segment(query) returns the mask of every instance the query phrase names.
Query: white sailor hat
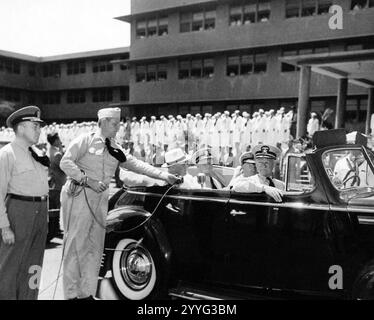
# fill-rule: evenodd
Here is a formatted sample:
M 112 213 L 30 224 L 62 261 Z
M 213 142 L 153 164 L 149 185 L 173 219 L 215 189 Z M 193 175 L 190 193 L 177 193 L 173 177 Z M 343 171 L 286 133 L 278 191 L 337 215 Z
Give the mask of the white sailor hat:
M 121 117 L 121 109 L 119 108 L 105 108 L 98 111 L 98 118 L 99 120 L 105 118 L 115 118 L 120 119 Z
M 41 112 L 39 108 L 35 106 L 29 106 L 20 109 L 14 112 L 7 118 L 6 123 L 7 127 L 12 128 L 16 125 L 21 122 L 29 121 L 33 122 L 37 122 L 41 124 L 41 127 L 45 125 L 44 121 L 40 119 Z
M 276 147 L 269 145 L 265 145 L 261 144 L 263 145 L 258 145 L 253 149 L 253 153 L 254 153 L 256 159 L 263 158 L 276 160 L 277 158 L 281 153 L 281 151 Z

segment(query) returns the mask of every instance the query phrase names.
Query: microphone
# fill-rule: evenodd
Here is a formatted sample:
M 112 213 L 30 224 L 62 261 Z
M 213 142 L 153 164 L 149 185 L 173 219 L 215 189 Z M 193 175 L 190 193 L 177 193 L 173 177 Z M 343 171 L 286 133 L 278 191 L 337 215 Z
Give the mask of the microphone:
M 197 176 L 197 180 L 198 182 L 201 186 L 202 189 L 206 181 L 206 175 L 203 173 L 199 173 Z
M 174 183 L 177 184 L 181 184 L 185 181 L 184 180 L 183 176 L 181 176 L 177 175 L 178 180 Z

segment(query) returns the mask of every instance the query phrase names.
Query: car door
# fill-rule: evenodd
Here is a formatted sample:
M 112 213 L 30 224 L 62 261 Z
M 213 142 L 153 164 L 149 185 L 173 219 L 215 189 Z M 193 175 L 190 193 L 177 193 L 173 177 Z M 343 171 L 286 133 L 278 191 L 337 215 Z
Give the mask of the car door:
M 172 257 L 174 271 L 179 280 L 184 280 L 192 282 L 217 282 L 223 275 L 222 267 L 225 263 L 226 258 L 222 252 L 221 248 L 225 241 L 225 226 L 226 222 L 225 207 L 229 199 L 229 192 L 218 190 L 179 190 L 172 196 L 165 197 L 162 219 L 167 235 L 173 251 L 173 259 Z
M 268 271 L 270 267 L 268 257 L 269 241 L 268 222 L 269 214 L 273 208 L 267 204 L 271 201 L 265 194 L 250 194 L 232 193 L 226 211 L 226 222 L 224 231 L 226 242 L 221 248 L 222 253 L 226 258 L 225 264 L 223 265 L 224 275 L 221 280 L 232 285 L 242 287 L 248 287 L 265 288 L 270 285 Z
M 335 263 L 333 235 L 333 216 L 330 211 L 330 207 L 324 193 L 320 191 L 320 185 L 317 186 L 311 174 L 305 157 L 301 155 L 292 155 L 287 158 L 288 166 L 286 184 L 286 195 L 281 204 L 275 204 L 269 218 L 268 231 L 270 235 L 269 248 L 269 263 L 273 266 L 268 270 L 273 289 L 291 290 L 313 295 L 328 295 L 332 293 L 328 285 L 330 276 L 329 269 Z

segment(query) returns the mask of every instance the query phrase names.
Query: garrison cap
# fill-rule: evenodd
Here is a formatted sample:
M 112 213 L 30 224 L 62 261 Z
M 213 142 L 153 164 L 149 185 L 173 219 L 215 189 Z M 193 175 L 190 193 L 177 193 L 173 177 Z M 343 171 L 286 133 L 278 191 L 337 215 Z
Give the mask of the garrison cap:
M 45 125 L 44 121 L 40 119 L 41 112 L 39 108 L 35 106 L 29 106 L 22 108 L 14 112 L 7 118 L 6 123 L 9 128 L 14 128 L 14 126 L 21 122 L 29 121 L 33 122 L 37 122 L 41 124 L 43 126 Z
M 103 108 L 105 109 L 100 109 L 98 112 L 98 118 L 99 120 L 105 118 L 115 118 L 120 119 L 121 117 L 121 109 L 119 108 Z
M 253 152 L 255 156 L 256 159 L 264 158 L 269 159 L 276 160 L 279 155 L 280 155 L 281 151 L 276 147 L 269 145 L 257 145 L 253 150 Z

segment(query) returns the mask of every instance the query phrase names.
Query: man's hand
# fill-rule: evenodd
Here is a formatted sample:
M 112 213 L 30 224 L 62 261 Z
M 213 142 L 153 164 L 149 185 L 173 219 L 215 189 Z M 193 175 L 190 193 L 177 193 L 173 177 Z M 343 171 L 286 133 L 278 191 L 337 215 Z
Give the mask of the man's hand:
M 173 185 L 176 183 L 180 180 L 180 178 L 174 175 L 169 173 L 165 173 L 165 177 L 163 174 L 163 180 L 167 182 L 168 184 Z
M 15 236 L 13 232 L 10 227 L 7 227 L 2 229 L 1 228 L 2 240 L 6 245 L 13 245 L 15 242 Z
M 264 186 L 264 190 L 266 194 L 273 198 L 276 202 L 282 202 L 283 192 L 283 191 L 273 187 L 268 186 Z
M 103 192 L 109 188 L 109 186 L 104 183 L 103 182 L 88 178 L 87 179 L 87 185 L 96 192 L 98 193 L 102 193 Z

